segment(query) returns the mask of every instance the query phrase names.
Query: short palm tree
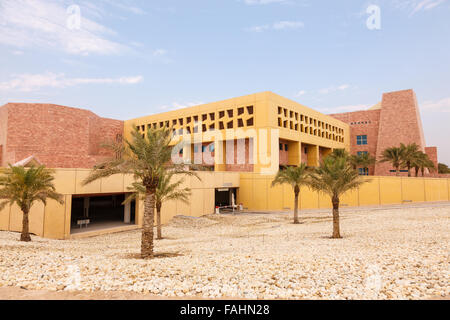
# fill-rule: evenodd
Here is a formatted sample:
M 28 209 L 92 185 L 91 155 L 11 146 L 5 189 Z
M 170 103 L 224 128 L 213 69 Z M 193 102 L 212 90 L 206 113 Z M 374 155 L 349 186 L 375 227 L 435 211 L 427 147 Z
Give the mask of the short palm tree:
M 7 204 L 12 205 L 16 204 L 21 210 L 23 214 L 22 234 L 20 240 L 26 242 L 31 241 L 29 230 L 29 215 L 31 208 L 35 202 L 39 201 L 45 204 L 49 198 L 57 201 L 62 204 L 63 203 L 63 196 L 57 193 L 53 183 L 54 179 L 53 175 L 54 171 L 46 168 L 43 166 L 26 168 L 22 166 L 14 167 L 10 165 L 9 168 L 5 169 L 0 177 L 0 200 L 5 200 L 0 203 L 0 210 L 4 208 Z
M 420 171 L 422 175 L 423 178 L 425 174 L 425 169 L 428 169 L 431 173 L 431 171 L 435 170 L 435 164 L 429 159 L 428 155 L 422 152 L 418 152 L 415 158 L 412 160 L 411 165 L 415 170 L 415 177 L 418 177 Z
M 401 154 L 401 165 L 408 170 L 408 177 L 411 177 L 411 172 L 412 164 L 416 158 L 420 156 L 421 151 L 419 150 L 419 146 L 415 143 L 410 144 L 406 145 L 402 143 L 400 144 Z
M 183 178 L 178 180 L 179 181 L 171 182 L 176 172 L 170 171 L 164 171 L 164 173 L 160 176 L 158 186 L 155 193 L 156 220 L 157 228 L 157 235 L 156 239 L 159 240 L 163 239 L 162 234 L 161 215 L 161 211 L 163 203 L 167 201 L 174 200 L 178 200 L 188 204 L 191 193 L 191 191 L 188 187 L 180 189 L 181 186 L 184 182 Z M 134 182 L 130 188 L 129 186 L 129 190 L 133 192 L 129 197 L 127 197 L 124 203 L 126 203 L 138 197 L 145 197 L 145 187 L 139 182 Z
M 278 185 L 284 184 L 288 184 L 292 186 L 295 195 L 294 202 L 294 224 L 299 224 L 298 211 L 298 207 L 300 195 L 300 187 L 308 185 L 308 170 L 306 164 L 303 163 L 298 166 L 291 166 L 279 171 L 272 182 L 272 187 Z
M 143 135 L 135 128 L 131 134 L 131 140 L 124 140 L 124 144 L 109 145 L 108 147 L 114 150 L 116 155 L 119 154 L 122 156 L 107 160 L 96 166 L 89 176 L 83 182 L 85 185 L 102 178 L 117 174 L 132 174 L 136 180 L 136 182 L 140 182 L 145 188 L 145 193 L 143 223 L 141 245 L 141 257 L 144 259 L 150 259 L 154 257 L 153 245 L 154 231 L 154 214 L 156 203 L 156 192 L 159 182 L 161 176 L 165 170 L 172 170 L 178 174 L 190 174 L 184 165 L 171 163 L 172 147 L 170 146 L 171 138 L 171 130 L 167 128 L 148 128 L 147 133 Z
M 335 158 L 342 158 L 349 159 L 350 155 L 346 149 L 334 149 L 333 152 L 328 155 L 328 157 Z
M 375 164 L 376 163 L 376 159 L 369 154 L 371 153 L 361 153 L 354 155 L 350 156 L 349 161 L 352 166 L 355 170 L 358 168 L 367 168 Z
M 390 162 L 395 170 L 396 171 L 396 175 L 398 176 L 400 172 L 400 167 L 402 163 L 403 155 L 403 149 L 402 149 L 398 147 L 392 147 L 384 150 L 382 154 L 382 159 L 381 157 L 380 162 Z
M 354 170 L 345 158 L 337 158 L 327 157 L 315 171 L 310 176 L 309 184 L 312 189 L 321 192 L 330 196 L 333 207 L 333 233 L 332 238 L 341 238 L 339 213 L 340 197 L 348 191 L 359 188 L 364 183 L 368 181 L 361 178 L 356 170 Z

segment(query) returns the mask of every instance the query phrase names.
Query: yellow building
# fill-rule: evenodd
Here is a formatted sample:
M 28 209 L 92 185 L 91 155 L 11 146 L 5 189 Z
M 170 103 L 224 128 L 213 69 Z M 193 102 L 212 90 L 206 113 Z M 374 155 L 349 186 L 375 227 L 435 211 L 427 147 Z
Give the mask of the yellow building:
M 171 127 L 176 138 L 173 144 L 184 142 L 180 156 L 185 162 L 209 165 L 215 171 L 228 171 L 266 173 L 274 173 L 283 165 L 297 165 L 303 162 L 311 166 L 317 166 L 322 158 L 337 148 L 345 148 L 349 150 L 350 144 L 349 126 L 343 122 L 271 92 L 264 92 L 231 99 L 125 121 L 125 136 L 129 137 L 130 133 L 135 127 L 144 134 L 150 128 Z
M 105 155 L 97 147 L 100 137 L 120 138 L 124 136 L 128 138 L 135 127 L 144 135 L 150 127 L 170 127 L 174 132 L 172 161 L 205 165 L 205 170 L 198 173 L 201 180 L 187 176 L 183 187 L 188 187 L 193 191 L 188 205 L 175 200 L 164 204 L 162 210 L 163 222 L 168 222 L 174 215 L 199 216 L 215 213 L 215 207 L 242 204 L 244 208 L 254 211 L 293 210 L 293 193 L 290 185 L 271 187 L 272 179 L 280 167 L 305 163 L 309 166 L 317 166 L 322 158 L 337 148 L 350 149 L 350 129 L 346 123 L 270 92 L 264 92 L 121 122 L 116 120 L 98 118 L 83 110 L 51 105 L 9 105 L 8 110 L 0 107 L 0 122 L 5 130 L 0 132 L 0 153 L 4 163 L 18 157 L 22 160 L 17 165 L 26 165 L 39 160 L 48 166 L 64 166 L 56 170 L 55 185 L 58 192 L 64 195 L 65 203 L 61 205 L 51 200 L 46 205 L 38 204 L 33 206 L 30 215 L 30 232 L 40 236 L 56 239 L 68 239 L 139 228 L 142 224 L 143 204 L 139 200 L 128 205 L 121 204 L 129 192 L 128 188 L 134 180 L 131 176 L 117 175 L 83 186 L 81 182 L 88 176 L 93 164 Z M 358 190 L 345 194 L 341 202 L 343 206 L 362 206 L 450 200 L 450 179 L 389 177 L 374 177 Z M 21 114 L 26 118 L 34 108 L 41 108 L 45 119 L 37 122 L 33 117 L 28 120 L 35 128 L 36 135 L 54 136 L 60 143 L 34 138 L 29 141 L 30 135 L 12 130 L 17 126 L 10 114 Z M 21 231 L 22 212 L 16 207 L 7 207 L 0 211 L 0 230 Z M 328 197 L 304 187 L 301 192 L 300 209 L 327 208 L 331 205 Z M 30 154 L 26 148 L 14 150 L 17 141 L 22 141 L 38 154 Z M 44 121 L 51 117 L 50 128 L 41 128 Z M 85 168 L 70 168 L 81 165 Z

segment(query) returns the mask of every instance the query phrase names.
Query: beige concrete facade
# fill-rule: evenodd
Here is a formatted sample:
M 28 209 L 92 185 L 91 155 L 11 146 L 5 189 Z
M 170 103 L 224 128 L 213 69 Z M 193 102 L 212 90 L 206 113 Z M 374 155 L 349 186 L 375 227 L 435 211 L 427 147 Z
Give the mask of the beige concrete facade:
M 100 180 L 83 187 L 81 183 L 89 174 L 91 170 L 83 169 L 56 169 L 55 184 L 57 192 L 64 194 L 64 204 L 61 205 L 51 199 L 46 206 L 37 202 L 32 208 L 30 214 L 30 232 L 39 236 L 54 239 L 71 239 L 71 219 L 72 197 L 76 195 L 102 195 L 127 193 L 129 187 L 133 181 L 133 177 L 128 175 L 116 175 L 109 178 Z M 237 188 L 239 184 L 239 173 L 227 173 L 199 172 L 200 180 L 194 177 L 186 177 L 184 187 L 189 187 L 192 191 L 190 205 L 177 201 L 171 201 L 164 204 L 162 210 L 162 219 L 164 224 L 176 215 L 197 216 L 215 213 L 214 193 L 216 188 Z M 7 207 L 0 212 L 0 230 L 18 232 L 22 231 L 22 213 L 17 206 Z M 136 227 L 142 226 L 143 208 L 142 200 L 136 204 Z M 102 230 L 94 233 L 101 234 Z

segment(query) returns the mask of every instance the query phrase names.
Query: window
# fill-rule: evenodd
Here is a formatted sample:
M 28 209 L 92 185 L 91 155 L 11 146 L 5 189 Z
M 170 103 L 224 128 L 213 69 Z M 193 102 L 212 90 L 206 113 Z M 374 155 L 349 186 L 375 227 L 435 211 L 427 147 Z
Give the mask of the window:
M 206 146 L 202 146 L 202 151 L 203 153 L 206 152 Z
M 209 150 L 210 152 L 214 152 L 215 151 L 215 147 L 214 144 L 210 144 L 209 146 Z
M 359 175 L 366 176 L 370 175 L 369 174 L 369 169 L 367 168 L 359 168 Z
M 288 144 L 285 144 L 285 150 L 287 153 L 288 149 Z
M 357 145 L 366 145 L 368 144 L 367 139 L 367 135 L 360 135 L 362 136 L 357 136 Z
M 194 153 L 198 153 L 198 146 L 194 146 Z
M 360 156 L 364 154 L 366 155 L 369 153 L 366 151 L 361 151 L 356 153 L 358 154 L 356 155 Z
M 280 143 L 279 146 L 279 150 L 282 151 L 283 149 L 283 144 Z

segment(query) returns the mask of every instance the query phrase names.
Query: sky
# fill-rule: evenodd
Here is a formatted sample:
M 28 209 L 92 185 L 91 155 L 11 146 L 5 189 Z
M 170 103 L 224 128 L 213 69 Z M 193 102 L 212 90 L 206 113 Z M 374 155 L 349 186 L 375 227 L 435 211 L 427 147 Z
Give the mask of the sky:
M 324 113 L 332 113 L 362 110 L 380 102 L 384 92 L 414 88 L 419 102 L 427 146 L 438 146 L 439 161 L 450 164 L 450 0 L 378 0 L 368 1 L 348 0 L 334 1 L 312 0 L 87 0 L 74 1 L 57 0 L 0 0 L 0 105 L 11 102 L 51 103 L 88 109 L 101 116 L 124 120 L 175 109 L 265 91 L 271 91 Z

